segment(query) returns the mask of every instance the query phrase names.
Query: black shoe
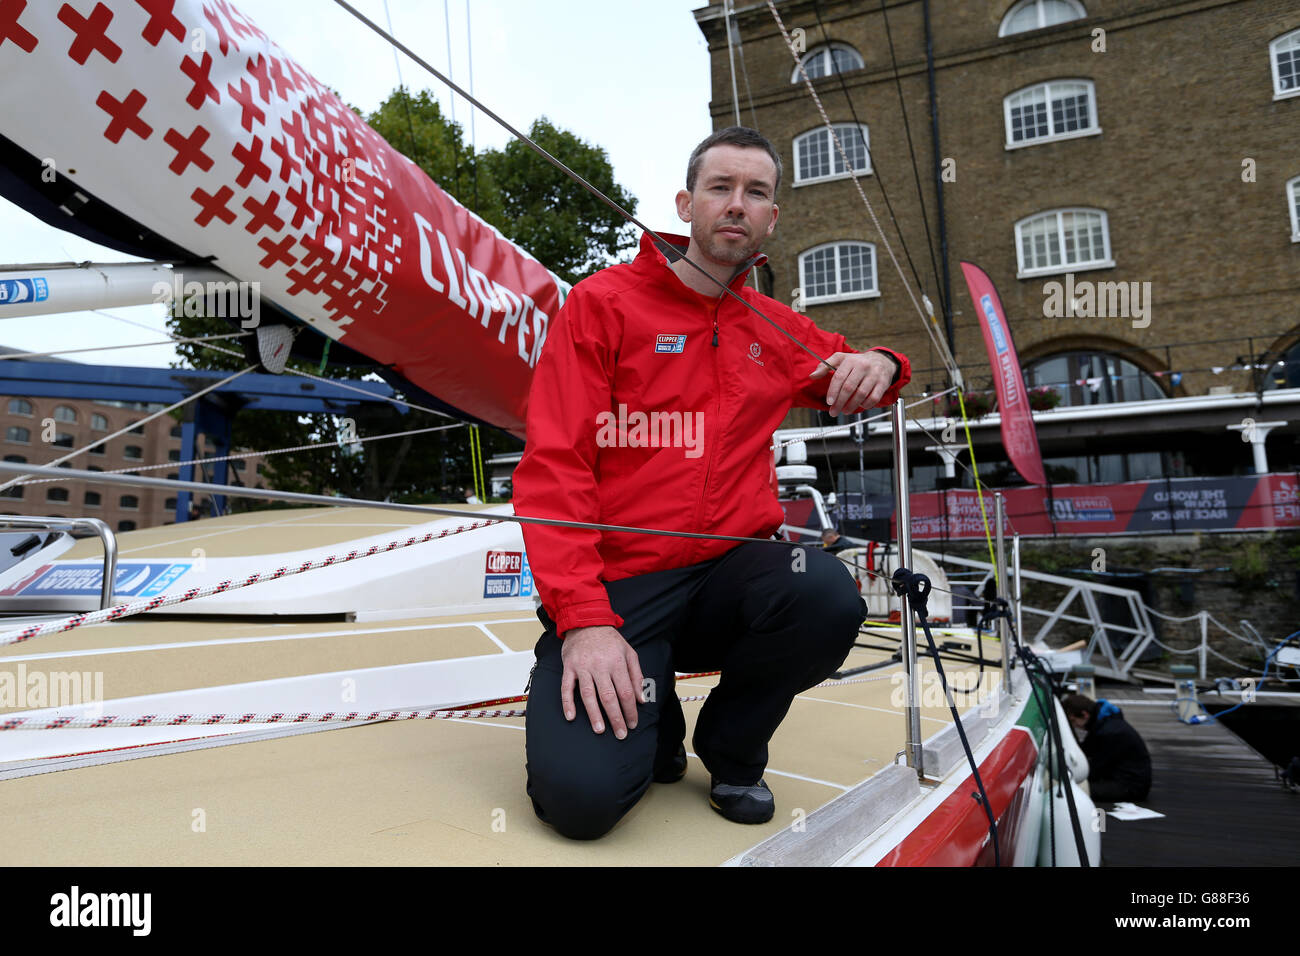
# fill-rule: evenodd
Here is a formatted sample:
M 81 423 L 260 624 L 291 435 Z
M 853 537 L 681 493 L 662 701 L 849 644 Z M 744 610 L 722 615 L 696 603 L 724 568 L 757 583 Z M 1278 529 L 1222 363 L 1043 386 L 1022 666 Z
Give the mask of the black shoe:
M 665 766 L 656 768 L 653 775 L 654 782 L 663 783 L 674 783 L 680 781 L 687 773 L 687 755 L 684 744 L 682 743 L 673 759 Z
M 715 777 L 711 777 L 710 805 L 718 812 L 732 822 L 748 824 L 761 824 L 770 821 L 774 815 L 774 797 L 763 780 L 752 786 L 731 785 L 723 783 Z

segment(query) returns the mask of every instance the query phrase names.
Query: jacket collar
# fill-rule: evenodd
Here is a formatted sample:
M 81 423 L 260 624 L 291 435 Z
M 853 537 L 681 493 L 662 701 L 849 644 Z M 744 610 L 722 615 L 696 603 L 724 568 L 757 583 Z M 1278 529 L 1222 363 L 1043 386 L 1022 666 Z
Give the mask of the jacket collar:
M 640 249 L 635 261 L 638 266 L 651 270 L 666 270 L 674 281 L 687 291 L 694 292 L 681 281 L 671 269 L 669 264 L 684 257 L 689 246 L 689 237 L 662 232 L 657 235 L 666 242 L 663 246 L 657 243 L 648 232 L 643 232 L 640 241 Z M 738 265 L 729 282 L 729 286 L 734 286 L 739 278 L 743 286 L 743 277 L 752 269 L 764 264 L 768 261 L 768 256 L 760 251 L 745 262 Z

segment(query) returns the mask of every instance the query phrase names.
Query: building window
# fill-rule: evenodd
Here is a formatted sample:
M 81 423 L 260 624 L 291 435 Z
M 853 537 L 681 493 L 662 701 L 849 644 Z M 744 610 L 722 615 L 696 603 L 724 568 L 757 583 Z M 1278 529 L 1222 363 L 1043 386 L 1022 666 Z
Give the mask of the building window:
M 24 486 L 20 484 L 7 488 L 0 492 L 0 497 L 7 498 L 13 498 L 20 499 L 24 497 Z
M 136 522 L 131 520 L 119 520 L 116 531 L 121 532 L 136 530 Z
M 134 510 L 138 509 L 139 503 L 138 497 L 133 495 L 122 495 L 119 500 L 120 507 L 127 510 Z
M 1014 226 L 1020 278 L 1113 266 L 1106 213 L 1102 211 L 1076 208 L 1051 211 L 1021 220 Z
M 70 448 L 74 447 L 74 435 L 64 432 L 58 432 L 53 443 L 55 447 Z
M 71 423 L 77 423 L 77 414 L 74 408 L 64 405 L 58 405 L 54 411 L 54 417 L 56 421 Z
M 102 497 L 100 493 L 92 491 L 86 491 L 84 498 L 84 504 L 88 507 L 100 507 L 102 502 Z
M 256 475 L 263 475 L 265 471 L 265 467 L 264 463 L 259 462 L 256 466 Z
M 33 412 L 33 407 L 31 403 L 24 399 L 17 398 L 9 400 L 8 409 L 9 414 L 15 415 L 32 416 Z
M 169 480 L 179 480 L 179 473 L 168 473 L 165 477 Z
M 51 502 L 67 502 L 69 499 L 69 491 L 65 488 L 56 487 L 48 489 L 46 495 L 46 501 Z
M 876 280 L 876 261 L 874 245 L 860 242 L 835 242 L 816 247 L 799 255 L 800 279 L 804 303 L 812 304 L 876 296 L 880 295 Z
M 1062 353 L 1038 360 L 1026 367 L 1026 383 L 1029 388 L 1047 387 L 1061 395 L 1061 406 L 1091 405 L 1162 399 L 1168 397 L 1153 377 L 1131 361 L 1110 353 L 1081 351 Z
M 94 431 L 108 431 L 108 420 L 103 414 L 94 413 L 91 417 L 91 429 Z
M 1003 101 L 1007 148 L 1038 144 L 1055 140 L 1100 134 L 1101 130 L 1097 122 L 1094 84 L 1087 80 L 1065 80 L 1037 84 L 1008 95 Z
M 26 428 L 19 426 L 8 426 L 6 434 L 6 440 L 15 443 L 30 444 L 30 431 Z
M 164 504 L 164 510 L 173 511 L 177 508 L 177 498 L 166 498 Z
M 102 472 L 103 470 L 101 467 L 93 465 L 88 465 L 85 470 L 92 472 Z
M 1003 18 L 998 35 L 1002 37 L 1035 30 L 1086 17 L 1086 9 L 1076 0 L 1019 0 Z
M 1270 56 L 1274 81 L 1275 98 L 1287 97 L 1300 95 L 1300 30 L 1295 30 L 1274 40 L 1270 45 Z
M 106 448 L 103 443 L 89 449 L 88 454 L 93 455 L 102 456 L 106 454 Z
M 849 175 L 844 163 L 844 159 L 827 129 L 823 126 L 796 137 L 793 143 L 795 166 L 795 185 L 840 178 Z M 852 164 L 853 171 L 860 174 L 870 174 L 869 135 L 866 125 L 851 124 L 834 124 L 835 134 Z
M 179 439 L 183 437 L 183 425 L 176 425 L 170 429 L 170 437 Z
M 140 446 L 128 445 L 124 447 L 123 458 L 130 460 L 142 460 L 143 456 L 143 451 Z
M 132 434 L 145 435 L 145 430 L 143 425 L 138 425 L 138 424 L 130 429 L 130 433 Z
M 246 470 L 246 461 L 237 459 L 231 461 L 231 465 L 234 471 L 238 472 L 242 472 Z
M 837 73 L 841 73 L 863 68 L 865 64 L 862 56 L 856 49 L 844 43 L 835 42 L 814 48 L 800 60 L 800 65 L 811 81 Z M 801 83 L 804 75 L 797 66 L 792 72 L 791 83 Z
M 1296 177 L 1287 183 L 1286 187 L 1293 242 L 1300 242 L 1300 177 Z
M 174 462 L 179 462 L 181 459 L 181 454 L 179 449 L 170 449 L 168 453 L 168 460 Z

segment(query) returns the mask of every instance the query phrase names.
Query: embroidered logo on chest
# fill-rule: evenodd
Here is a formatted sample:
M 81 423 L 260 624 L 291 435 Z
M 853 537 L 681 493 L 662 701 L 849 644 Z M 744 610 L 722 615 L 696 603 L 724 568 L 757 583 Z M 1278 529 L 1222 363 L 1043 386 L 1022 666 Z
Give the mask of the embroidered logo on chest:
M 756 341 L 750 345 L 748 352 L 748 357 L 758 365 L 764 367 L 765 367 L 765 363 L 758 357 L 761 355 L 761 346 Z

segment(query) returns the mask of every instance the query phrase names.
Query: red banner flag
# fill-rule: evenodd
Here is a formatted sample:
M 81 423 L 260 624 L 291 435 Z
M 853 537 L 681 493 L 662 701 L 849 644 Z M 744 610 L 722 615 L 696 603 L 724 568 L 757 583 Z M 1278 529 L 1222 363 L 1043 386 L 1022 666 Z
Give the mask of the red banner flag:
M 1047 484 L 1024 380 L 1003 307 L 990 277 L 978 267 L 962 260 L 961 265 L 982 328 L 998 398 L 1003 443 L 1011 463 L 1029 484 Z

